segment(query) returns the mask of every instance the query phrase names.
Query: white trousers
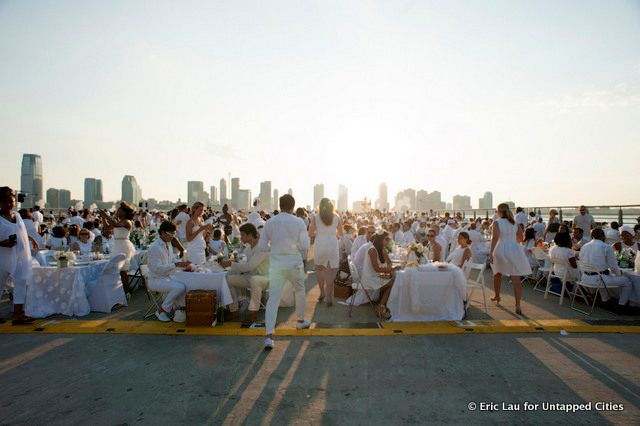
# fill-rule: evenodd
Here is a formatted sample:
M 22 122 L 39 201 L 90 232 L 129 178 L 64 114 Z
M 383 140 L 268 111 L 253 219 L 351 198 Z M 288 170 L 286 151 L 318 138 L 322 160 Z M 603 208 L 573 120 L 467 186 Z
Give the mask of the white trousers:
M 279 305 L 282 291 L 285 281 L 289 280 L 294 287 L 296 303 L 296 313 L 298 321 L 304 320 L 304 316 L 306 307 L 306 295 L 304 283 L 304 271 L 302 263 L 300 265 L 287 269 L 278 269 L 271 267 L 269 273 L 270 288 L 265 317 L 266 323 L 266 334 L 269 335 L 274 333 Z
M 13 304 L 25 304 L 27 284 L 25 280 L 18 280 L 12 277 L 13 285 Z M 10 273 L 5 271 L 0 271 L 0 292 L 7 286 L 8 280 L 11 275 Z
M 602 279 L 607 286 L 612 285 L 616 285 L 621 287 L 619 287 L 608 290 L 612 293 L 618 291 L 618 301 L 619 305 L 626 305 L 628 302 L 633 289 L 633 285 L 631 281 L 628 277 L 622 276 L 617 276 L 609 274 L 610 275 L 602 275 Z M 605 289 L 601 289 L 600 294 L 603 301 L 605 301 L 609 298 Z
M 258 311 L 260 308 L 260 303 L 263 290 L 269 285 L 269 278 L 260 275 L 240 274 L 227 274 L 227 282 L 229 286 L 233 301 L 229 306 L 229 310 L 235 313 L 238 309 L 238 290 L 242 288 L 251 288 L 251 297 L 249 307 L 249 311 Z
M 185 308 L 185 301 L 186 287 L 183 283 L 166 278 L 168 279 L 150 279 L 148 285 L 150 290 L 159 292 L 166 295 L 162 304 L 162 309 L 166 312 L 171 312 L 175 307 L 180 308 Z

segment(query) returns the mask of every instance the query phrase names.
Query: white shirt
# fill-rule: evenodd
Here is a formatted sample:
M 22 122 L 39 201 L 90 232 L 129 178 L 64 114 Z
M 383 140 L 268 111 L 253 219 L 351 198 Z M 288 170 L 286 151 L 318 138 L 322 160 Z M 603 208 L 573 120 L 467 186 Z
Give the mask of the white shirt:
M 185 211 L 181 212 L 176 216 L 174 220 L 174 224 L 176 224 L 178 238 L 183 240 L 186 239 L 186 224 L 190 218 L 190 217 Z
M 265 224 L 258 245 L 258 250 L 270 252 L 270 266 L 279 269 L 285 269 L 302 266 L 302 261 L 307 255 L 307 251 L 310 245 L 309 238 L 305 224 L 301 219 L 288 213 L 283 212 L 270 219 Z
M 366 237 L 365 235 L 358 235 L 354 241 L 351 248 L 350 253 L 352 259 L 352 261 L 360 247 L 366 243 L 367 242 Z
M 394 233 L 394 242 L 397 244 L 401 244 L 404 234 L 401 230 L 399 230 Z
M 619 242 L 620 240 L 620 235 L 619 230 L 617 230 L 612 228 L 608 228 L 604 230 L 605 234 L 605 238 L 607 242 L 612 243 Z
M 269 253 L 259 250 L 257 246 L 253 248 L 249 246 L 244 251 L 247 257 L 247 261 L 242 263 L 233 262 L 231 266 L 231 271 L 237 273 L 249 273 L 252 275 L 268 276 L 269 272 Z
M 33 220 L 35 223 L 42 224 L 44 223 L 44 218 L 43 214 L 39 211 L 33 211 L 32 214 Z
M 523 229 L 527 229 L 526 228 L 528 224 L 528 219 L 526 214 L 524 211 L 520 211 L 522 212 L 517 213 L 514 218 L 516 225 L 522 225 Z
M 400 242 L 401 245 L 405 245 L 410 244 L 415 242 L 415 237 L 411 230 L 407 230 L 403 235 L 403 237 Z
M 161 238 L 157 238 L 150 247 L 147 253 L 147 265 L 149 269 L 149 279 L 163 279 L 170 278 L 171 273 L 175 270 L 176 266 L 174 262 L 174 256 L 171 244 L 169 243 L 165 243 Z
M 368 254 L 369 248 L 373 247 L 373 243 L 367 242 L 360 247 L 355 255 L 352 260 L 361 276 L 364 266 L 365 259 Z
M 592 215 L 588 214 L 581 215 L 581 214 L 574 217 L 573 223 L 573 227 L 581 228 L 584 232 L 584 236 L 589 236 L 593 225 L 595 221 Z
M 79 216 L 74 216 L 70 218 L 70 222 L 71 224 L 75 224 L 82 228 L 84 224 L 84 220 Z
M 545 224 L 541 222 L 537 222 L 532 225 L 532 227 L 535 231 L 535 235 L 536 239 L 540 239 L 544 237 L 544 232 L 546 228 Z
M 610 269 L 617 274 L 619 271 L 615 254 L 611 246 L 597 239 L 594 239 L 583 246 L 580 252 L 580 261 L 594 265 L 600 272 Z

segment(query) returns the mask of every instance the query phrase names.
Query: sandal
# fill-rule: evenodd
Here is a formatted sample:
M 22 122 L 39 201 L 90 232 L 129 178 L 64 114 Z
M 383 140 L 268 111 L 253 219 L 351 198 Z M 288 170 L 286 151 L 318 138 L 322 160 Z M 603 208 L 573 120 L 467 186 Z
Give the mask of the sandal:
M 500 304 L 501 298 L 500 296 L 496 296 L 492 298 L 489 300 L 496 302 L 496 304 Z

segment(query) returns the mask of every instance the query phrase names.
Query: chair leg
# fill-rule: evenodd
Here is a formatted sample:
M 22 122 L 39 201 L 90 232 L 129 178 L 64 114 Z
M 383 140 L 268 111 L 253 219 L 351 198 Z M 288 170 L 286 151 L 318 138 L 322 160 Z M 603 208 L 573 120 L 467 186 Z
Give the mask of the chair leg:
M 486 297 L 486 293 L 484 284 L 483 282 L 482 289 L 483 297 L 483 301 L 485 313 L 489 314 L 488 313 L 488 311 Z
M 567 290 L 566 289 L 566 281 L 563 280 L 562 285 L 559 301 L 559 305 L 563 305 L 564 295 Z

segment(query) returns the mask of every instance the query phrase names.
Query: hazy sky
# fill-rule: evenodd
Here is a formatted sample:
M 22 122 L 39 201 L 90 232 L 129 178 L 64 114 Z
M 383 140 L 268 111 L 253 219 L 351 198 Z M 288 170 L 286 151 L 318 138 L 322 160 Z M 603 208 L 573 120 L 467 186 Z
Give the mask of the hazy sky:
M 261 180 L 272 180 L 282 194 L 291 186 L 300 204 L 311 204 L 314 183 L 325 183 L 327 195 L 335 199 L 340 182 L 350 187 L 349 201 L 376 196 L 379 182 L 388 182 L 391 203 L 396 192 L 406 187 L 441 191 L 448 202 L 454 194 L 471 195 L 474 207 L 485 190 L 493 190 L 495 202 L 510 199 L 521 205 L 639 203 L 640 151 L 640 2 L 626 1 L 239 1 L 0 1 L 0 183 L 18 187 L 22 153 L 39 153 L 43 158 L 45 186 L 71 189 L 73 198 L 82 198 L 83 177 L 103 178 L 105 199 L 119 199 L 122 175 L 135 174 L 145 196 L 160 199 L 186 198 L 187 180 L 203 180 L 207 188 L 229 173 L 241 177 L 241 186 L 257 194 Z

